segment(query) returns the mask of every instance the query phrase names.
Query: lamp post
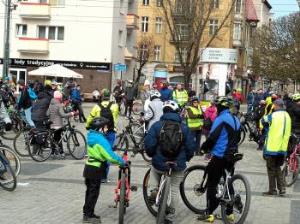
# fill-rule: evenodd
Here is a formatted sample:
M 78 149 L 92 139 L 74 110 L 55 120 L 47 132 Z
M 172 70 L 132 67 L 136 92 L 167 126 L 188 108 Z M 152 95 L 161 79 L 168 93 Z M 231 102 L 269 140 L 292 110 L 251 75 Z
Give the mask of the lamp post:
M 9 61 L 10 60 L 9 57 L 10 45 L 9 41 L 10 37 L 10 24 L 12 7 L 11 6 L 11 0 L 6 0 L 5 5 L 4 24 L 4 46 L 3 65 L 3 71 L 2 76 L 4 79 L 7 75 L 8 77 Z

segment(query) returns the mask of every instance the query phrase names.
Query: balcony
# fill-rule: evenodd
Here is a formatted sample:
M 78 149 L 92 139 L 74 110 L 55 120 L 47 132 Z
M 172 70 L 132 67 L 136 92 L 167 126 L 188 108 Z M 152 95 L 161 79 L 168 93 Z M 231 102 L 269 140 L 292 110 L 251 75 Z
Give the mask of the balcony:
M 20 37 L 18 43 L 18 51 L 22 53 L 29 54 L 27 53 L 40 54 L 48 54 L 49 52 L 49 46 L 48 39 L 36 38 L 32 38 Z
M 48 3 L 30 2 L 20 2 L 18 7 L 19 9 L 19 15 L 24 19 L 42 19 L 49 20 L 50 18 L 50 7 Z
M 170 41 L 171 43 L 175 43 L 182 42 L 182 43 L 190 41 L 190 36 L 188 35 L 180 35 L 177 37 L 175 37 L 175 39 L 171 37 Z
M 138 19 L 139 17 L 137 15 L 133 14 L 127 14 L 127 22 L 126 26 L 127 24 L 127 29 L 138 29 Z
M 135 47 L 125 47 L 124 52 L 125 61 L 126 60 L 131 60 L 136 59 L 137 55 L 137 51 Z

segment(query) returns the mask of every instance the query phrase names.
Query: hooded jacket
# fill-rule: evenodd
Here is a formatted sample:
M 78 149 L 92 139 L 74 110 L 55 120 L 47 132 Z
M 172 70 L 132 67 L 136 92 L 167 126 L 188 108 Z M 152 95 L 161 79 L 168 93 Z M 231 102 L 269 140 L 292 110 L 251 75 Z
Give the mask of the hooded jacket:
M 162 107 L 163 109 L 163 102 L 158 98 L 151 100 L 150 102 L 146 110 L 145 109 L 145 114 L 144 119 L 149 122 L 148 127 L 148 131 L 154 123 L 160 120 L 160 119 L 163 114 Z
M 47 119 L 48 118 L 47 113 L 52 97 L 51 93 L 50 93 L 46 91 L 43 91 L 38 93 L 37 99 L 36 101 L 32 103 L 32 108 L 31 113 L 32 111 L 31 117 L 33 121 L 43 121 Z
M 155 122 L 150 129 L 146 135 L 144 141 L 145 145 L 145 149 L 148 156 L 152 157 L 152 164 L 155 169 L 162 171 L 166 171 L 168 168 L 165 163 L 170 159 L 164 157 L 160 151 L 160 145 L 159 141 L 160 133 L 162 127 L 163 121 L 169 120 L 174 121 L 181 123 L 181 127 L 183 135 L 183 143 L 181 147 L 181 151 L 176 159 L 177 166 L 173 169 L 176 171 L 183 171 L 186 167 L 186 162 L 190 160 L 193 156 L 196 149 L 196 144 L 187 126 L 183 124 L 179 114 L 175 113 L 166 113 L 161 117 L 160 121 Z
M 168 89 L 167 87 L 163 87 L 160 91 L 161 95 L 161 100 L 164 102 L 168 100 L 172 100 L 173 99 L 172 94 L 172 90 Z

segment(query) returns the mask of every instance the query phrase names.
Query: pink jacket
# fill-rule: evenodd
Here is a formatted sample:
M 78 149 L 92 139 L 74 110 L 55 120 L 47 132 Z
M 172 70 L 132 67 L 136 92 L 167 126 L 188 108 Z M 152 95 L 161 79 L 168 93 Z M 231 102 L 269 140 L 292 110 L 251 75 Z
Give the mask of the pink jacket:
M 208 107 L 205 112 L 204 117 L 206 118 L 210 118 L 210 119 L 212 122 L 216 119 L 217 115 L 217 110 L 216 106 L 212 105 L 213 106 Z

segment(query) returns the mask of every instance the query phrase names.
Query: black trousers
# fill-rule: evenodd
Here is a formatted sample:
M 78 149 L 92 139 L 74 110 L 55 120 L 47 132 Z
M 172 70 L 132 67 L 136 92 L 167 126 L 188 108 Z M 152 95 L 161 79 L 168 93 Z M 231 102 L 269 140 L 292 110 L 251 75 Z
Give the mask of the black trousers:
M 62 138 L 62 134 L 63 130 L 61 129 L 57 129 L 59 130 L 55 130 L 54 134 L 53 139 L 54 140 L 56 144 L 58 144 L 59 148 L 59 152 L 61 155 L 64 151 L 63 150 L 63 145 L 61 139 Z M 50 147 L 52 147 L 52 155 L 55 151 L 55 146 L 54 144 Z
M 225 169 L 230 170 L 232 170 L 233 166 L 233 164 L 228 162 L 227 161 L 226 159 L 213 156 L 209 163 L 207 167 L 207 172 L 208 176 L 207 183 L 207 204 L 208 214 L 213 214 L 213 213 L 219 205 L 219 200 L 216 196 L 218 183 L 219 183 L 222 176 L 224 176 L 225 179 Z M 228 215 L 232 213 L 233 208 L 228 207 L 226 212 Z M 230 194 L 234 194 L 233 189 L 230 185 L 229 188 Z
M 125 117 L 127 114 L 128 109 L 129 111 L 129 116 L 131 116 L 133 104 L 133 100 L 126 100 L 125 111 Z
M 83 207 L 83 214 L 87 216 L 92 216 L 94 213 L 94 209 L 98 199 L 100 190 L 101 181 L 100 177 L 99 179 L 89 178 L 85 178 L 86 191 L 85 198 L 85 203 Z

